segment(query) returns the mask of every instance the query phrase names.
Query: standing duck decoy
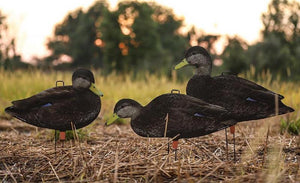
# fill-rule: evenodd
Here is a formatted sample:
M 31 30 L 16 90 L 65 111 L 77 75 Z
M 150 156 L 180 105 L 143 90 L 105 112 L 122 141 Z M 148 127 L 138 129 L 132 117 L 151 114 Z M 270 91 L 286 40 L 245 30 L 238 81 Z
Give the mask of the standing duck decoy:
M 295 111 L 291 108 L 282 103 L 283 96 L 275 93 L 251 81 L 232 75 L 222 75 L 211 77 L 212 65 L 212 60 L 208 52 L 203 47 L 195 46 L 188 49 L 185 54 L 184 59 L 174 67 L 178 69 L 186 65 L 193 65 L 196 69 L 196 73 L 188 82 L 186 89 L 186 93 L 191 96 L 198 98 L 206 102 L 224 107 L 227 110 L 232 114 L 233 118 L 239 122 L 243 121 L 254 120 L 270 117 L 275 115 L 279 115 Z M 275 108 L 275 97 L 278 97 L 278 112 Z M 235 131 L 231 129 L 231 131 Z
M 84 69 L 77 69 L 72 76 L 72 86 L 65 86 L 55 87 L 41 92 L 28 98 L 11 102 L 12 106 L 6 108 L 5 112 L 26 123 L 39 127 L 47 128 L 61 131 L 63 133 L 67 130 L 72 130 L 71 121 L 77 129 L 86 126 L 96 119 L 100 111 L 101 105 L 101 101 L 99 96 L 103 96 L 102 92 L 95 87 L 95 82 L 93 74 L 90 70 Z M 60 136 L 64 138 L 65 134 Z
M 143 106 L 137 102 L 131 99 L 122 99 L 117 102 L 114 108 L 114 114 L 107 120 L 106 125 L 111 125 L 117 118 L 131 118 L 131 126 L 134 132 L 140 136 L 145 137 L 165 137 L 174 138 L 173 143 L 173 147 L 176 152 L 179 138 L 191 138 L 206 135 L 215 132 L 236 124 L 236 121 L 231 119 L 230 114 L 225 108 L 215 105 L 209 104 L 199 99 L 187 95 L 179 94 L 164 94 L 157 97 L 145 106 Z M 165 119 L 167 115 L 168 117 L 167 122 Z M 176 159 L 176 153 L 174 158 Z

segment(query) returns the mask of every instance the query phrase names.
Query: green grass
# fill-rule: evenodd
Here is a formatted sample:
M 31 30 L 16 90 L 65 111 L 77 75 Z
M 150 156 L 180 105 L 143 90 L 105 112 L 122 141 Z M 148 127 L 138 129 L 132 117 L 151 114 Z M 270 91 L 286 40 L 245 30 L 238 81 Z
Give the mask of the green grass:
M 295 135 L 299 135 L 300 131 L 300 118 L 295 120 L 290 121 L 283 119 L 281 120 L 280 129 L 280 130 L 282 134 L 287 131 L 290 134 Z
M 176 82 L 176 73 L 172 73 L 175 75 L 171 80 L 165 76 L 158 76 L 147 73 L 140 73 L 144 76 L 140 79 L 131 80 L 131 74 L 123 75 L 119 75 L 115 73 L 105 76 L 103 76 L 99 70 L 92 70 L 95 76 L 96 86 L 104 93 L 104 97 L 101 98 L 102 102 L 101 116 L 105 118 L 113 112 L 114 105 L 120 98 L 131 98 L 139 102 L 144 105 L 151 101 L 155 97 L 164 93 L 168 93 L 173 89 L 179 89 L 181 93 L 185 93 L 185 89 L 188 79 L 184 82 Z M 71 71 L 51 71 L 31 70 L 25 71 L 21 70 L 11 71 L 0 70 L 0 79 L 1 83 L 0 92 L 0 117 L 10 117 L 4 113 L 5 107 L 9 106 L 11 101 L 25 98 L 38 93 L 44 90 L 55 86 L 55 82 L 58 80 L 64 80 L 66 85 L 70 85 L 72 73 Z M 281 82 L 278 78 L 274 80 L 269 71 L 258 75 L 258 83 L 267 88 L 285 96 L 284 103 L 293 107 L 296 111 L 291 115 L 291 119 L 295 120 L 299 118 L 300 100 L 300 88 L 299 83 L 285 82 Z M 255 74 L 255 70 L 253 67 L 249 72 L 244 75 L 240 76 L 251 80 Z
M 114 73 L 107 76 L 102 76 L 100 71 L 93 71 L 95 76 L 96 86 L 104 93 L 104 97 L 101 98 L 102 102 L 102 109 L 106 112 L 105 116 L 112 112 L 115 102 L 122 98 L 131 98 L 136 100 L 143 104 L 150 102 L 155 97 L 163 93 L 168 93 L 174 88 L 179 89 L 183 92 L 185 92 L 185 83 L 176 83 L 171 81 L 166 77 L 163 76 L 159 77 L 145 73 L 145 77 L 144 79 L 132 81 L 130 75 L 118 75 Z M 38 93 L 44 90 L 55 86 L 55 82 L 58 80 L 64 80 L 66 85 L 71 85 L 71 80 L 72 72 L 52 71 L 46 72 L 38 70 L 24 71 L 20 70 L 14 71 L 8 71 L 0 70 L 0 80 L 2 83 L 0 89 L 0 116 L 4 116 L 4 108 L 10 105 L 10 101 L 21 99 Z

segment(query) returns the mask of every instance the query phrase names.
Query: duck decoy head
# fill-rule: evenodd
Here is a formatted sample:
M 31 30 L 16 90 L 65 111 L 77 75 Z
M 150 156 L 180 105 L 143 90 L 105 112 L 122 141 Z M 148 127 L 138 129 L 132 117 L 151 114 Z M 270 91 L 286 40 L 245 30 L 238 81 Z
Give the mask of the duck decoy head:
M 95 80 L 93 74 L 90 70 L 80 68 L 82 69 L 78 69 L 73 73 L 72 78 L 72 86 L 76 89 L 88 89 L 92 91 L 94 93 L 99 96 L 103 96 L 103 94 L 100 90 L 96 88 L 95 84 Z
M 207 73 L 202 73 L 205 74 L 210 74 L 212 66 L 212 61 L 211 57 L 207 51 L 202 47 L 198 46 L 194 46 L 190 48 L 186 51 L 186 52 L 183 60 L 174 67 L 175 70 L 179 69 L 186 65 L 191 65 L 196 67 L 197 69 L 200 68 L 202 72 L 209 72 Z
M 109 117 L 105 124 L 108 125 L 109 125 L 116 121 L 117 119 L 122 118 L 133 118 L 138 115 L 140 110 L 141 110 L 142 106 L 137 102 L 131 99 L 120 99 L 116 104 L 114 109 L 114 113 Z

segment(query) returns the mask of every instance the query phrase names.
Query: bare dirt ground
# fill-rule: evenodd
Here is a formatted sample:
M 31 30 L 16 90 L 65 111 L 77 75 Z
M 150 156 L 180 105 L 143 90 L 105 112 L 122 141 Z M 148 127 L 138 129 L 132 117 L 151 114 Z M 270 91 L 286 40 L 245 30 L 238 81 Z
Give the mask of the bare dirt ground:
M 54 149 L 53 130 L 36 128 L 16 120 L 0 120 L 0 181 L 5 182 L 111 182 L 277 182 L 300 182 L 299 164 L 300 158 L 300 143 L 299 136 L 279 135 L 278 119 L 238 124 L 236 128 L 236 163 L 233 159 L 233 142 L 232 135 L 228 132 L 229 146 L 229 154 L 227 159 L 225 138 L 224 131 L 197 138 L 179 140 L 178 161 L 174 160 L 174 152 L 167 153 L 167 138 L 154 139 L 138 137 L 131 129 L 129 125 L 114 125 L 106 127 L 98 120 L 88 127 L 88 135 L 80 142 L 72 140 L 57 143 L 56 154 Z M 268 127 L 269 132 L 267 136 Z

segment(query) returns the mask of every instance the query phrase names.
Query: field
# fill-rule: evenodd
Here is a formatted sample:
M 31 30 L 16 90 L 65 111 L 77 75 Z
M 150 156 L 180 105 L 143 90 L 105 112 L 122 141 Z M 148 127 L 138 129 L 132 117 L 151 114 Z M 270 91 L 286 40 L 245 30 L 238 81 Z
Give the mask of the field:
M 103 77 L 99 71 L 93 71 L 95 75 L 96 85 L 103 93 L 101 112 L 97 120 L 87 127 L 75 132 L 75 140 L 69 140 L 65 142 L 58 142 L 55 150 L 52 130 L 37 128 L 14 119 L 4 113 L 4 108 L 10 105 L 10 101 L 30 96 L 55 85 L 55 80 L 64 80 L 66 85 L 71 84 L 71 72 L 51 71 L 46 72 L 35 70 L 25 72 L 19 71 L 12 72 L 0 70 L 0 181 L 5 182 L 107 182 L 255 182 L 300 182 L 300 137 L 292 135 L 282 130 L 280 125 L 282 121 L 292 121 L 300 118 L 300 88 L 299 83 L 281 82 L 277 79 L 271 80 L 270 74 L 261 74 L 258 83 L 285 96 L 284 102 L 296 110 L 292 115 L 275 117 L 262 120 L 241 123 L 236 126 L 236 152 L 237 162 L 233 161 L 233 138 L 229 132 L 229 149 L 227 157 L 224 130 L 203 137 L 179 140 L 178 161 L 174 160 L 174 152 L 167 153 L 167 147 L 168 139 L 156 139 L 139 137 L 132 131 L 128 122 L 107 127 L 104 124 L 106 117 L 112 113 L 114 105 L 120 98 L 132 98 L 144 105 L 160 94 L 169 93 L 171 89 L 178 89 L 185 93 L 186 82 L 177 82 L 175 75 L 171 81 L 163 76 L 159 77 L 145 73 L 143 79 L 132 80 L 130 75 L 123 75 L 111 74 Z M 251 78 L 252 71 L 242 77 Z

